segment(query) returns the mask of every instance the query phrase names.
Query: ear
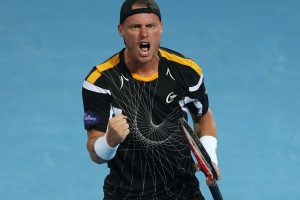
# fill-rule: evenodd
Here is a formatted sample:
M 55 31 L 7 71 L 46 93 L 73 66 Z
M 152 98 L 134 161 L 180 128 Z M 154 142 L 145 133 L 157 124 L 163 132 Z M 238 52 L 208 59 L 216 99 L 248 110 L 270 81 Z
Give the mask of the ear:
M 123 31 L 123 26 L 124 25 L 120 24 L 118 26 L 118 31 L 121 37 L 123 37 L 124 36 Z

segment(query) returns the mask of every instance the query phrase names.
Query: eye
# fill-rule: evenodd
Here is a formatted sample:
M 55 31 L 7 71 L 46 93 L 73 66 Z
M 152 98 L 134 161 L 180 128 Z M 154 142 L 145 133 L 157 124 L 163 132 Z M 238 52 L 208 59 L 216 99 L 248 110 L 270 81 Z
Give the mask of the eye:
M 148 28 L 154 28 L 155 26 L 155 24 L 149 24 L 145 26 Z
M 141 28 L 141 25 L 137 24 L 130 26 L 131 29 L 137 29 Z

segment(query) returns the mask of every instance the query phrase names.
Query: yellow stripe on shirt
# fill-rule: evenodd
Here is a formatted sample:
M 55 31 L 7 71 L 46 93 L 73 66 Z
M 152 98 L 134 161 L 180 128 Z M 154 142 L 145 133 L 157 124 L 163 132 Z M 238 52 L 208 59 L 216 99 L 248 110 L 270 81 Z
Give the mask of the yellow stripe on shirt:
M 161 49 L 159 49 L 159 51 L 162 57 L 164 57 L 168 60 L 170 60 L 186 66 L 188 66 L 195 70 L 201 77 L 202 74 L 202 70 L 199 65 L 196 64 L 193 60 L 186 58 L 181 57 L 177 55 L 170 53 Z
M 96 70 L 90 74 L 88 78 L 87 77 L 87 81 L 93 84 L 95 83 L 97 79 L 101 76 L 101 72 L 105 71 L 106 70 L 114 67 L 120 62 L 119 55 L 120 54 L 117 54 L 105 62 L 101 64 L 96 66 Z

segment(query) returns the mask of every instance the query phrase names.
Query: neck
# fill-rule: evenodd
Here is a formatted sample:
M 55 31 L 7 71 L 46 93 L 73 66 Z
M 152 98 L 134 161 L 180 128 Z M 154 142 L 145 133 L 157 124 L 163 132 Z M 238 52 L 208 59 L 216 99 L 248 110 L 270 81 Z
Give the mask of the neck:
M 149 61 L 147 62 L 142 62 L 133 56 L 130 55 L 127 49 L 126 48 L 124 54 L 125 60 L 125 64 L 126 62 L 127 67 L 131 73 L 136 74 L 142 77 L 148 77 L 152 76 L 156 73 L 158 72 L 159 58 L 157 54 Z

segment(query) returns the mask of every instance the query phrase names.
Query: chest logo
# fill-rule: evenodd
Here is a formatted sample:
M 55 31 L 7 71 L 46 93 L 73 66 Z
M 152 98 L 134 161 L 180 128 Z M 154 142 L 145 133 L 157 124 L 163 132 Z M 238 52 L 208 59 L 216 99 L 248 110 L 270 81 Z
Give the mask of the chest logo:
M 121 90 L 124 84 L 124 80 L 126 80 L 128 83 L 129 79 L 125 77 L 124 76 L 122 73 L 120 79 L 121 80 L 121 84 L 120 88 Z
M 168 74 L 171 78 L 172 79 L 175 81 L 175 80 L 170 71 L 168 67 L 166 74 L 167 76 Z
M 172 102 L 173 102 L 173 100 L 178 96 L 173 92 L 172 92 L 167 96 L 166 100 L 166 104 L 167 102 L 168 104 Z

